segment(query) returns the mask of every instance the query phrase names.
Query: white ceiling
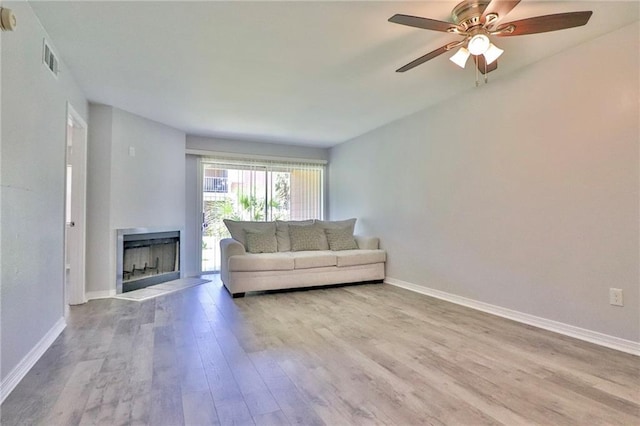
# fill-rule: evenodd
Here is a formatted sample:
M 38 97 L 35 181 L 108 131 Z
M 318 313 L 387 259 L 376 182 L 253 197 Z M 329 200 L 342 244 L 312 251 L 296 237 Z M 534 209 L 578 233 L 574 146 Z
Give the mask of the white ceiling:
M 453 0 L 420 2 L 311 1 L 281 2 L 263 1 L 157 2 L 31 1 L 32 6 L 51 38 L 59 54 L 90 101 L 111 105 L 166 124 L 194 135 L 327 147 L 340 143 L 394 120 L 469 90 L 475 90 L 475 73 L 472 65 L 463 70 L 449 61 L 448 53 L 405 73 L 396 73 L 395 69 L 428 52 L 460 37 L 393 24 L 386 21 L 396 12 L 450 21 L 450 11 L 458 2 Z M 638 20 L 640 11 L 638 1 L 591 1 L 583 2 L 523 0 L 502 22 L 546 14 L 584 10 L 594 10 L 590 23 L 583 27 L 544 34 L 494 39 L 495 43 L 505 50 L 497 70 L 489 74 L 490 84 L 534 62 Z M 580 69 L 567 69 L 575 74 Z

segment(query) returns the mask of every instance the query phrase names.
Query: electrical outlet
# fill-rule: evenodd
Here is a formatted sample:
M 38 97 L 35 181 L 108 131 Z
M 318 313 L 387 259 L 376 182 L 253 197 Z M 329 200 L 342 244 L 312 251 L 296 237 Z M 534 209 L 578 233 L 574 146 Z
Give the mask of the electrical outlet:
M 610 304 L 612 305 L 619 306 L 623 306 L 623 290 L 621 289 L 614 288 L 610 288 L 609 297 L 610 295 Z

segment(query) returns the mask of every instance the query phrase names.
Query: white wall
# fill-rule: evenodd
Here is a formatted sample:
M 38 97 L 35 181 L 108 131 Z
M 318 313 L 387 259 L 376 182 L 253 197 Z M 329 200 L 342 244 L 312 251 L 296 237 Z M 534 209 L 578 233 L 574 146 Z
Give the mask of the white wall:
M 112 245 L 111 236 L 111 163 L 113 116 L 113 108 L 109 106 L 90 104 L 89 109 L 89 124 L 87 146 L 87 200 L 86 223 L 86 286 L 87 298 L 95 297 L 97 291 L 102 291 L 104 295 L 108 295 L 111 288 L 108 284 L 111 280 L 110 274 L 115 275 L 115 271 L 111 271 L 111 262 L 108 258 Z
M 27 2 L 4 2 L 2 6 L 12 8 L 19 22 L 15 32 L 7 32 L 2 35 L 1 113 L 2 117 L 1 146 L 1 228 L 2 263 L 0 295 L 1 303 L 0 332 L 1 336 L 0 369 L 3 386 L 15 378 L 16 371 L 28 364 L 27 355 L 43 341 L 54 337 L 64 323 L 63 279 L 64 269 L 64 241 L 65 145 L 67 102 L 86 120 L 87 116 L 87 102 L 64 63 L 60 62 L 60 73 L 57 79 L 41 64 L 43 40 L 47 36 Z
M 250 156 L 259 156 L 328 161 L 329 155 L 329 150 L 324 148 L 257 142 L 212 138 L 187 135 L 186 140 L 186 149 L 214 153 L 229 153 Z M 186 238 L 185 242 L 186 248 L 186 275 L 195 275 L 201 273 L 201 265 L 197 263 L 198 253 L 201 249 L 201 222 L 202 206 L 197 203 L 201 199 L 196 192 L 198 168 L 197 156 L 188 154 L 186 165 L 186 192 L 187 196 L 186 211 Z
M 201 223 L 198 219 L 198 214 L 202 215 L 202 206 L 199 207 L 198 201 L 202 199 L 198 195 L 198 157 L 194 155 L 186 155 L 185 180 L 185 220 L 186 224 L 185 235 L 185 244 L 186 252 L 183 264 L 186 277 L 200 274 L 202 268 L 198 261 L 198 250 L 201 250 L 202 233 Z
M 639 317 L 639 151 L 639 27 L 637 23 L 530 66 L 510 76 L 492 76 L 490 83 L 452 100 L 380 128 L 331 150 L 330 217 L 359 217 L 358 232 L 378 235 L 388 252 L 388 277 L 628 340 L 640 341 Z M 624 289 L 625 304 L 623 308 L 608 305 L 609 286 Z
M 91 104 L 90 109 L 90 124 L 88 157 L 89 171 L 88 190 L 90 194 L 87 216 L 88 241 L 87 254 L 87 289 L 89 298 L 105 296 L 114 292 L 116 284 L 115 242 L 117 228 L 160 228 L 169 227 L 184 230 L 185 220 L 185 134 L 165 125 L 137 116 L 114 107 Z M 135 156 L 130 156 L 130 148 L 134 148 Z

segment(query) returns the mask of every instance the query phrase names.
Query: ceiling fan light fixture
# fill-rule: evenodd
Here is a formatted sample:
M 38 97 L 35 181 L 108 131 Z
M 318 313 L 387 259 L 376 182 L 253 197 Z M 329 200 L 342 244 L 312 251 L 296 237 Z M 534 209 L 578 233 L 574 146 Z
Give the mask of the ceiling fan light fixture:
M 492 43 L 491 43 L 488 49 L 483 54 L 485 58 L 487 66 L 488 65 L 492 63 L 500 57 L 504 51 L 496 46 Z
M 479 33 L 472 36 L 468 43 L 468 49 L 471 54 L 476 55 L 484 54 L 489 48 L 491 44 L 489 37 L 483 33 Z
M 449 59 L 454 63 L 462 68 L 465 68 L 466 63 L 470 55 L 471 54 L 467 48 L 463 47 L 462 47 Z

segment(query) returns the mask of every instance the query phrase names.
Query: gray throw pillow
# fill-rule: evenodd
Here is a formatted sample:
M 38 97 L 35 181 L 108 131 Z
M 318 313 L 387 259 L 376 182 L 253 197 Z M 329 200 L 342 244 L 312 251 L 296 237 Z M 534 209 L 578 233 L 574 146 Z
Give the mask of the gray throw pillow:
M 326 237 L 322 229 L 314 225 L 307 225 L 305 226 L 289 224 L 289 232 L 291 248 L 291 251 L 324 250 L 323 245 L 323 239 L 326 240 Z
M 276 230 L 275 222 L 247 221 L 238 221 L 227 219 L 222 220 L 230 232 L 232 238 L 241 243 L 246 247 L 245 230 L 264 232 L 272 232 L 275 236 L 275 228 Z
M 331 250 L 336 251 L 356 249 L 358 248 L 357 244 L 352 234 L 348 228 L 341 228 L 331 229 L 330 228 L 323 230 L 325 231 L 329 246 Z
M 275 253 L 277 250 L 277 240 L 274 232 L 269 232 L 255 231 L 247 229 L 245 230 L 246 248 L 249 253 Z
M 286 221 L 276 220 L 276 237 L 278 245 L 278 252 L 286 252 L 291 251 L 290 237 L 289 232 L 289 225 L 312 225 L 314 222 L 313 218 L 309 220 L 297 221 Z
M 329 221 L 315 220 L 314 224 L 324 230 L 329 229 L 347 228 L 353 236 L 356 221 L 356 217 L 351 219 L 344 220 L 338 221 Z M 326 236 L 324 234 L 322 244 L 322 250 L 329 250 L 329 244 Z

